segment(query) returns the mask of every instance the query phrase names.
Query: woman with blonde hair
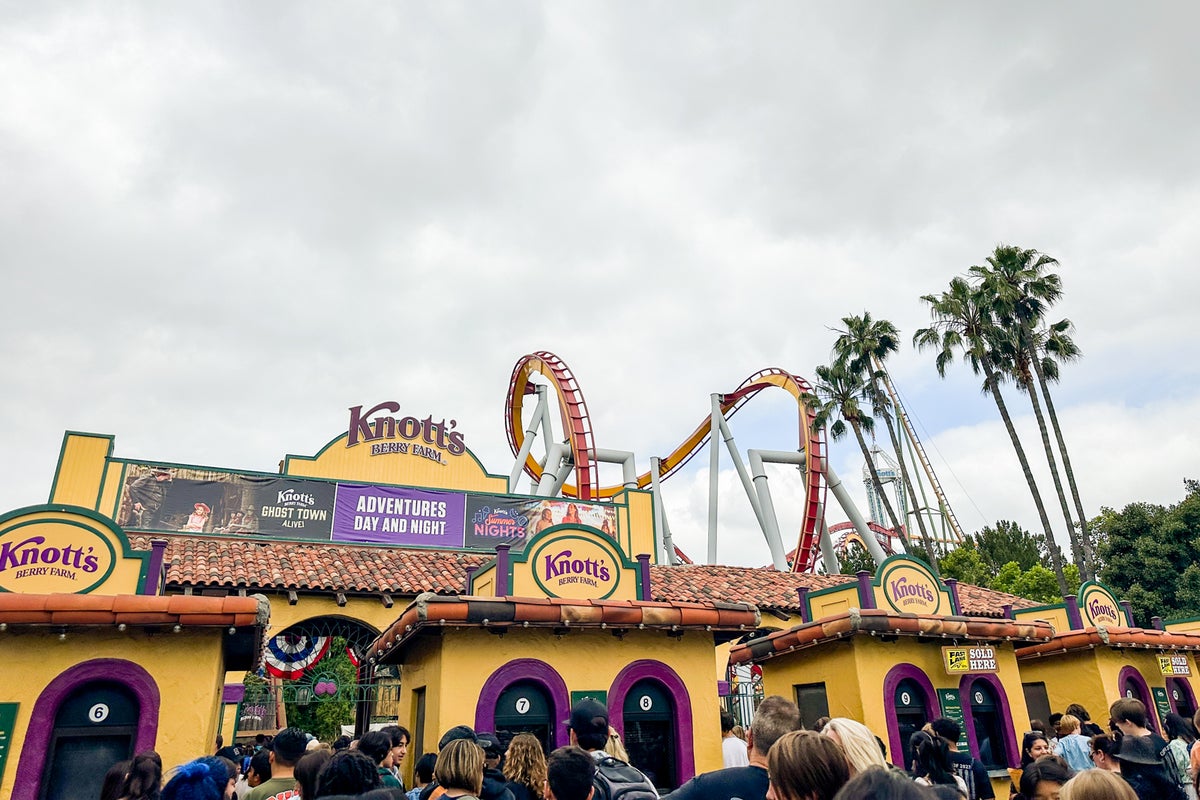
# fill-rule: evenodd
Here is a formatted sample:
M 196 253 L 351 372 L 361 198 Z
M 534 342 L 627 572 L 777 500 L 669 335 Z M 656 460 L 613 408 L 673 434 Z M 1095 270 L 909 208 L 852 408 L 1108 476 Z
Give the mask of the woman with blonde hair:
M 503 773 L 508 782 L 507 787 L 513 794 L 515 800 L 543 800 L 545 782 L 547 778 L 547 762 L 540 742 L 533 734 L 521 733 L 514 737 L 509 744 L 503 769 Z
M 839 744 L 845 752 L 851 778 L 871 766 L 887 767 L 887 765 L 875 736 L 867 727 L 858 721 L 846 718 L 832 718 L 822 727 L 821 734 L 829 737 Z
M 1059 800 L 1136 800 L 1136 794 L 1127 782 L 1118 775 L 1102 769 L 1089 769 L 1078 773 L 1072 778 L 1062 785 L 1059 795 Z
M 445 791 L 442 796 L 449 800 L 460 798 L 477 799 L 482 787 L 484 767 L 484 751 L 473 741 L 465 739 L 457 739 L 450 742 L 440 750 L 434 769 L 435 778 Z
M 850 779 L 848 762 L 844 750 L 830 737 L 810 731 L 787 732 L 772 745 L 768 754 L 769 787 L 765 800 L 831 800 L 838 791 Z
M 1063 758 L 1072 769 L 1077 772 L 1095 767 L 1091 759 L 1089 738 L 1080 734 L 1081 720 L 1070 714 L 1066 714 L 1059 720 L 1059 739 L 1053 750 L 1054 754 Z
M 614 758 L 628 763 L 629 758 L 627 751 L 622 742 L 620 735 L 614 727 L 609 726 L 609 735 L 602 750 Z

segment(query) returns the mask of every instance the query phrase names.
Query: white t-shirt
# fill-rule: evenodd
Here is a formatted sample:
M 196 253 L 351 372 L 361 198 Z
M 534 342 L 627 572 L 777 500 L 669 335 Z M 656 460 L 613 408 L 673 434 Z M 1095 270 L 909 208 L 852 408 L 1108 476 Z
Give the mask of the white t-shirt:
M 723 737 L 722 744 L 723 762 L 725 768 L 736 767 L 743 767 L 749 765 L 748 753 L 747 743 L 735 736 Z

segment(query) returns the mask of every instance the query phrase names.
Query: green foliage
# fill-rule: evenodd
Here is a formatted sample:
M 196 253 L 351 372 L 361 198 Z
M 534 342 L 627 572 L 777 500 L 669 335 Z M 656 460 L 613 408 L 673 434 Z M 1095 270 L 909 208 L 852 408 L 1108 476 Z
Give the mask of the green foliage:
M 1063 602 L 1055 573 L 1043 566 L 1045 549 L 1043 541 L 1011 521 L 1001 520 L 994 526 L 987 526 L 977 533 L 967 537 L 963 545 L 940 558 L 939 565 L 942 576 L 1012 594 L 1046 604 Z M 1065 565 L 1064 572 L 1070 593 L 1078 592 L 1081 580 L 1078 568 L 1074 565 Z M 1200 569 L 1198 571 L 1198 590 L 1200 590 Z
M 939 559 L 939 570 L 942 578 L 952 578 L 962 582 L 986 587 L 996 573 L 985 561 L 977 549 L 964 546 L 953 550 Z
M 357 688 L 357 671 L 346 652 L 346 640 L 341 637 L 335 637 L 326 656 L 299 680 L 304 681 L 314 680 L 316 676 L 331 678 L 337 683 L 338 693 L 333 699 L 315 697 L 307 703 L 286 703 L 288 724 L 300 728 L 324 741 L 331 741 L 339 735 L 341 725 L 350 724 L 354 721 L 355 703 Z
M 1006 520 L 1000 520 L 993 526 L 986 526 L 975 534 L 968 536 L 964 546 L 971 547 L 978 551 L 983 561 L 993 574 L 1009 561 L 1015 561 L 1023 571 L 1045 562 L 1045 538 L 1037 537 L 1023 529 L 1017 523 Z
M 841 556 L 839 560 L 842 574 L 853 575 L 860 571 L 865 570 L 873 575 L 876 571 L 876 565 L 874 560 L 865 548 L 856 544 L 852 544 L 847 549 L 846 553 Z
M 1195 491 L 1194 481 L 1185 480 L 1186 498 L 1170 506 L 1134 502 L 1120 511 L 1106 508 L 1088 524 L 1097 538 L 1099 560 L 1104 564 L 1100 578 L 1133 605 L 1136 622 L 1147 625 L 1153 615 L 1168 618 L 1200 615 L 1200 509 L 1200 492 Z

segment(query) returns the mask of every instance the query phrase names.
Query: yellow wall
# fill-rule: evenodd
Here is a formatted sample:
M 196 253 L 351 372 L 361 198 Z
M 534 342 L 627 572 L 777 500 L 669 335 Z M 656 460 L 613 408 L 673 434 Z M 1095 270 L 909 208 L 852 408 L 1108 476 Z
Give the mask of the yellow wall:
M 1073 629 L 1068 619 L 1065 607 L 1049 607 L 1030 610 L 1024 610 L 1014 609 L 1013 616 L 1015 620 L 1024 621 L 1042 620 L 1050 623 L 1056 633 Z
M 811 615 L 813 620 L 817 620 L 847 612 L 851 608 L 857 608 L 861 606 L 857 583 L 850 583 L 847 588 L 816 596 L 810 596 Z
M 112 453 L 113 441 L 111 436 L 68 432 L 64 437 L 54 483 L 49 502 L 75 505 L 93 509 L 97 508 L 99 500 L 106 459 Z
M 154 679 L 160 693 L 159 725 L 155 749 L 161 754 L 166 769 L 213 751 L 222 694 L 218 677 L 223 674 L 222 641 L 223 629 L 149 635 L 132 630 L 122 633 L 112 629 L 92 629 L 84 633 L 71 632 L 66 641 L 59 641 L 55 633 L 35 628 L 16 637 L 13 633 L 2 634 L 5 679 L 0 687 L 0 702 L 20 703 L 12 739 L 13 744 L 0 788 L 0 797 L 11 797 L 22 747 L 36 702 L 49 683 L 66 670 L 81 663 L 102 658 L 120 659 L 137 663 Z

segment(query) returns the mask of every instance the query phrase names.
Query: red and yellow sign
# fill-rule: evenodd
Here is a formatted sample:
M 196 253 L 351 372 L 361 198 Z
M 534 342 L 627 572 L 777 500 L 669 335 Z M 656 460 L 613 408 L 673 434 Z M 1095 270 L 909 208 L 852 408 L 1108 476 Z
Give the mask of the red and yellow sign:
M 948 675 L 996 673 L 998 670 L 995 646 L 958 647 L 942 647 L 944 666 Z
M 1165 676 L 1189 676 L 1192 674 L 1189 657 L 1185 655 L 1177 655 L 1172 655 L 1158 656 L 1157 658 L 1161 674 Z
M 947 593 L 935 575 L 922 563 L 914 559 L 898 556 L 890 558 L 881 566 L 876 578 L 877 600 L 882 599 L 883 606 L 898 612 L 928 615 L 949 615 L 951 611 Z
M 34 520 L 19 521 L 0 530 L 0 591 L 19 593 L 88 593 L 103 583 L 112 571 L 118 557 L 110 538 L 98 529 L 78 520 Z

